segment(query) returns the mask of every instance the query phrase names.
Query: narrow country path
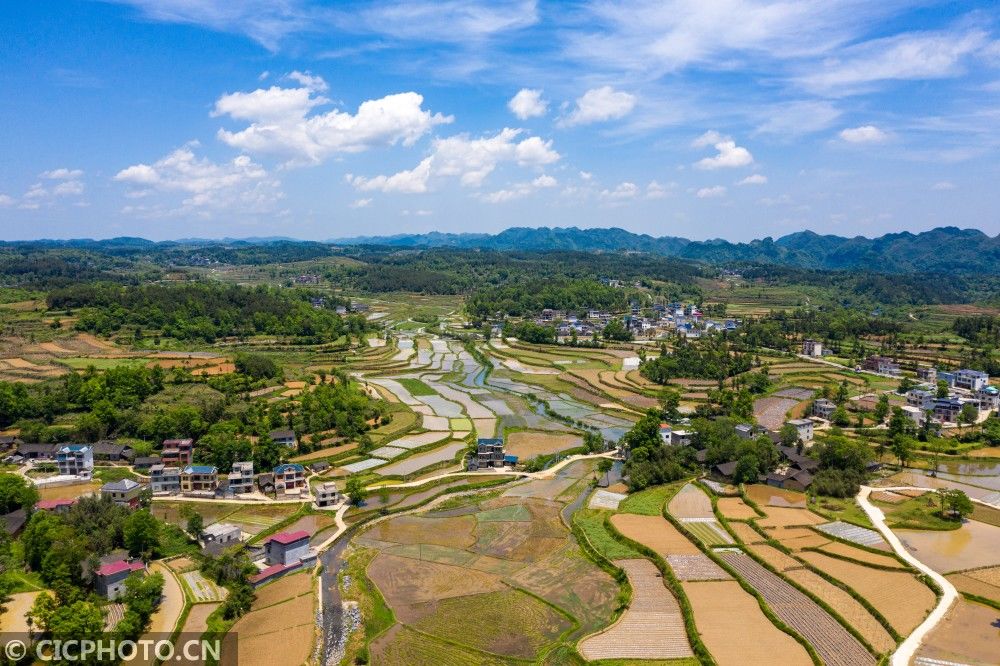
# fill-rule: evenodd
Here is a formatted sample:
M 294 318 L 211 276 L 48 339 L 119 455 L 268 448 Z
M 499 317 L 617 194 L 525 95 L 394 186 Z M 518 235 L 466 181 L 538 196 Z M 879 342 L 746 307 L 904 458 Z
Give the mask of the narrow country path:
M 900 645 L 891 657 L 891 666 L 908 666 L 927 634 L 935 628 L 958 598 L 958 592 L 946 578 L 923 563 L 906 550 L 901 541 L 886 525 L 884 512 L 869 501 L 869 495 L 875 489 L 868 486 L 862 486 L 856 499 L 871 521 L 901 558 L 933 580 L 944 591 L 938 604 L 924 620 Z

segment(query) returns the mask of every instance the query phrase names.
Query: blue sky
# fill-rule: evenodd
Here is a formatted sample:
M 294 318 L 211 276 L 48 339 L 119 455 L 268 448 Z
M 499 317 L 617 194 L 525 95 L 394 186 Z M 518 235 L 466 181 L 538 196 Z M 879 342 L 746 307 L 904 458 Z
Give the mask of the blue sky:
M 823 233 L 874 235 L 953 224 L 1000 234 L 1000 6 L 995 2 L 653 0 L 649 1 L 436 0 L 311 2 L 307 0 L 144 0 L 35 2 L 11 0 L 0 5 L 0 239 L 142 236 L 149 238 L 280 236 L 315 239 L 425 231 L 495 232 L 511 226 L 621 227 L 655 235 L 744 240 L 808 229 Z

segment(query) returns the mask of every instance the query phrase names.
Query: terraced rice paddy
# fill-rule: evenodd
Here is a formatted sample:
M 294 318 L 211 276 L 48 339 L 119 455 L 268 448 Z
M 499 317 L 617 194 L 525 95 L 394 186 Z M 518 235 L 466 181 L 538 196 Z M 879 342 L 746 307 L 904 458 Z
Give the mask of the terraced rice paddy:
M 881 534 L 874 530 L 854 525 L 840 521 L 835 521 L 830 523 L 817 525 L 816 529 L 843 540 L 870 547 L 879 548 L 887 548 L 887 544 Z
M 915 666 L 938 666 L 956 664 L 975 666 L 992 666 L 997 663 L 1000 652 L 1000 633 L 997 629 L 1000 613 L 996 609 L 960 598 L 944 618 L 928 635 L 920 647 L 913 662 Z
M 695 555 L 668 555 L 666 559 L 678 580 L 688 581 L 731 580 L 731 576 L 720 567 L 706 555 L 702 554 Z
M 744 520 L 757 518 L 759 517 L 755 510 L 737 497 L 720 497 L 717 502 L 717 506 L 720 513 L 726 518 L 732 520 Z
M 1000 567 L 993 567 L 946 576 L 959 591 L 972 594 L 1000 602 Z
M 905 547 L 920 560 L 937 571 L 944 573 L 1000 564 L 1000 527 L 976 521 L 967 521 L 957 530 L 945 531 L 917 530 L 895 530 Z
M 820 655 L 824 662 L 833 666 L 856 666 L 875 663 L 875 659 L 857 639 L 824 610 L 800 591 L 741 552 L 730 551 L 720 553 L 720 557 L 757 591 L 781 620 L 807 639 Z
M 644 545 L 662 556 L 677 555 L 695 555 L 701 553 L 696 546 L 670 523 L 661 517 L 630 514 L 615 514 L 610 520 L 613 527 L 626 537 Z
M 417 472 L 427 467 L 455 459 L 459 452 L 466 448 L 466 444 L 462 442 L 454 442 L 424 453 L 416 454 L 399 461 L 377 469 L 375 473 L 384 476 L 406 476 Z
M 831 607 L 855 629 L 856 629 L 873 648 L 881 652 L 891 651 L 896 644 L 892 637 L 881 623 L 859 602 L 846 591 L 826 580 L 814 572 L 803 568 L 786 570 L 783 574 L 813 594 Z
M 735 581 L 718 581 L 714 582 L 683 582 L 682 586 L 693 610 L 696 625 L 703 641 L 719 666 L 774 666 L 779 654 L 782 666 L 812 666 L 813 662 L 804 648 L 790 636 L 773 625 L 761 609 L 756 598 L 749 594 Z
M 632 601 L 620 619 L 609 629 L 581 641 L 578 646 L 579 653 L 588 660 L 609 659 L 667 659 L 688 657 L 693 655 L 686 633 L 683 619 L 678 603 L 664 585 L 658 569 L 648 559 L 620 560 L 614 563 L 625 571 L 633 591 Z
M 700 488 L 691 484 L 685 484 L 669 502 L 668 507 L 670 514 L 681 520 L 690 519 L 714 519 L 711 500 Z
M 865 563 L 872 564 L 878 566 L 904 569 L 907 567 L 896 559 L 887 554 L 883 555 L 878 554 L 837 542 L 831 542 L 820 547 L 821 551 L 845 557 Z
M 912 573 L 880 570 L 840 560 L 816 552 L 803 552 L 798 555 L 815 567 L 850 587 L 867 600 L 902 636 L 910 633 L 936 604 L 936 597 L 932 590 L 921 582 Z
M 767 516 L 758 520 L 757 524 L 764 528 L 782 528 L 798 526 L 815 525 L 826 522 L 824 518 L 805 509 L 791 508 L 774 506 L 770 506 L 764 509 Z
M 732 536 L 714 519 L 687 519 L 681 521 L 685 529 L 706 545 L 711 546 L 717 546 L 728 545 L 734 543 Z
M 521 460 L 527 460 L 539 455 L 547 455 L 582 446 L 582 440 L 580 436 L 571 434 L 561 434 L 525 431 L 511 433 L 506 439 L 506 452 L 512 455 L 516 455 Z
M 796 568 L 801 567 L 801 563 L 797 560 L 776 548 L 768 544 L 759 544 L 748 546 L 748 550 L 757 556 L 772 567 L 781 572 Z
M 239 636 L 239 663 L 253 666 L 273 664 L 284 666 L 297 666 L 307 661 L 312 651 L 315 629 L 315 596 L 312 590 L 311 577 L 306 572 L 282 578 L 261 588 L 249 612 L 238 620 L 231 630 Z M 280 636 L 282 650 L 273 650 L 276 636 Z
M 755 484 L 746 487 L 747 496 L 766 511 L 766 506 L 776 506 L 805 508 L 807 503 L 805 494 L 761 484 Z

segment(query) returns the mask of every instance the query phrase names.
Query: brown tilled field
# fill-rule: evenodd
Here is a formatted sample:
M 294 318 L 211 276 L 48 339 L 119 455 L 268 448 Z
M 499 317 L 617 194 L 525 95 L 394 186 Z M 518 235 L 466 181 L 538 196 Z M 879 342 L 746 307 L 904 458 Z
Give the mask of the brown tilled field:
M 258 589 L 253 607 L 260 609 L 288 599 L 311 592 L 313 579 L 307 572 L 298 572 L 282 577 Z
M 826 664 L 833 666 L 845 666 L 874 665 L 876 661 L 863 645 L 835 619 L 807 596 L 742 552 L 727 552 L 719 554 L 723 560 L 737 571 L 741 577 L 757 591 L 780 619 L 809 641 Z
M 784 528 L 796 526 L 811 525 L 820 524 L 828 521 L 824 518 L 805 509 L 770 506 L 764 509 L 767 517 L 757 521 L 758 525 L 765 528 L 772 528 L 777 527 Z
M 412 605 L 452 597 L 506 589 L 499 576 L 461 567 L 395 556 L 381 553 L 369 564 L 367 575 L 378 588 L 401 621 L 408 621 L 407 608 Z
M 812 661 L 804 648 L 790 636 L 773 625 L 763 613 L 756 598 L 749 594 L 735 581 L 718 581 L 714 582 L 683 582 L 682 586 L 693 610 L 695 622 L 702 639 L 719 666 L 772 666 L 779 654 L 782 666 L 812 666 Z
M 763 541 L 765 537 L 761 535 L 748 524 L 732 520 L 729 524 L 729 528 L 733 531 L 740 541 L 749 544 Z
M 748 546 L 748 549 L 778 571 L 784 571 L 802 566 L 801 563 L 788 555 L 768 544 L 758 544 L 756 545 Z
M 693 656 L 678 602 L 665 587 L 659 571 L 648 559 L 634 560 L 619 560 L 614 563 L 625 570 L 633 590 L 633 597 L 629 606 L 618 621 L 608 629 L 581 641 L 578 646 L 579 653 L 589 660 L 616 659 L 675 659 Z
M 699 549 L 686 537 L 677 530 L 671 523 L 659 516 L 647 516 L 632 514 L 615 514 L 610 519 L 613 526 L 625 536 L 650 548 L 662 556 L 673 555 L 692 555 L 700 553 Z
M 758 518 L 758 515 L 754 509 L 745 503 L 738 497 L 723 497 L 718 499 L 717 506 L 720 513 L 726 518 L 732 520 L 742 520 Z
M 916 653 L 917 659 L 934 660 L 920 663 L 952 664 L 957 663 L 973 666 L 991 666 L 997 664 L 1000 657 L 1000 632 L 997 628 L 1000 623 L 1000 611 L 993 608 L 960 598 L 949 611 L 943 620 L 928 635 Z
M 671 500 L 668 505 L 669 514 L 681 519 L 688 518 L 714 518 L 711 500 L 701 489 L 691 484 L 685 484 Z
M 821 547 L 822 551 L 846 557 L 863 562 L 876 565 L 902 569 L 908 568 L 898 560 L 887 555 L 881 555 L 847 545 L 840 542 L 833 541 Z
M 812 593 L 830 606 L 845 619 L 877 650 L 885 652 L 895 648 L 895 642 L 879 621 L 862 605 L 847 592 L 826 580 L 814 572 L 807 569 L 800 568 L 787 571 L 783 574 Z
M 505 443 L 506 453 L 518 456 L 519 460 L 528 460 L 539 455 L 546 455 L 582 446 L 582 438 L 572 434 L 558 434 L 527 431 L 520 431 L 509 435 Z
M 1000 602 L 1000 584 L 996 585 L 970 576 L 968 572 L 963 574 L 951 574 L 946 577 L 959 591 L 983 597 L 995 601 Z
M 933 591 L 911 573 L 879 570 L 840 560 L 815 552 L 804 551 L 798 555 L 820 570 L 849 586 L 873 605 L 901 635 L 909 634 L 936 604 L 936 597 Z

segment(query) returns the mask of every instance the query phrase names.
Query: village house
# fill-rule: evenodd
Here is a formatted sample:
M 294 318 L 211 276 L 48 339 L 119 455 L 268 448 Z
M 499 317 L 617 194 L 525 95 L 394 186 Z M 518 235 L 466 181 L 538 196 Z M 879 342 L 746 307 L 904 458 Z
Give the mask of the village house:
M 17 454 L 27 460 L 51 460 L 55 458 L 56 454 L 60 447 L 56 444 L 22 443 L 17 446 Z
M 68 512 L 70 508 L 77 503 L 77 499 L 47 499 L 36 502 L 35 509 L 38 510 L 48 511 L 59 514 L 64 514 Z
M 807 339 L 802 342 L 802 349 L 801 351 L 802 355 L 813 357 L 821 357 L 823 352 L 823 346 L 821 342 L 811 339 Z
M 906 396 L 907 405 L 918 409 L 922 411 L 933 409 L 933 405 L 936 398 L 936 392 L 928 389 L 919 388 L 915 388 L 907 391 Z
M 134 451 L 131 446 L 118 444 L 111 440 L 101 440 L 93 445 L 93 455 L 95 460 L 114 462 L 130 460 L 134 457 Z
M 669 445 L 671 440 L 672 428 L 669 424 L 661 423 L 659 427 L 659 433 L 661 440 L 664 445 Z
M 140 560 L 131 561 L 125 560 L 120 560 L 115 562 L 104 564 L 95 571 L 95 585 L 98 594 L 109 600 L 115 600 L 125 592 L 125 580 L 135 572 L 145 572 L 147 566 Z
M 984 372 L 970 369 L 961 369 L 953 372 L 940 371 L 937 376 L 938 380 L 943 380 L 947 382 L 949 386 L 974 392 L 986 387 L 989 383 L 989 374 Z
M 827 399 L 821 398 L 816 400 L 815 400 L 812 406 L 812 414 L 817 417 L 829 420 L 836 409 L 838 405 Z
M 504 454 L 504 443 L 502 438 L 478 438 L 476 452 L 470 456 L 468 463 L 468 471 L 475 471 L 483 469 L 502 467 L 506 465 L 515 465 L 518 457 Z
M 906 416 L 911 420 L 916 427 L 921 427 L 923 424 L 926 417 L 926 414 L 924 410 L 915 406 L 908 404 L 901 407 L 901 409 Z
M 1000 389 L 990 385 L 977 390 L 974 395 L 979 404 L 980 411 L 993 411 L 1000 410 Z
M 201 535 L 200 541 L 203 549 L 218 552 L 228 546 L 240 543 L 242 539 L 242 532 L 239 526 L 229 523 L 215 523 L 203 529 Z
M 141 456 L 135 458 L 133 462 L 133 469 L 136 471 L 147 471 L 154 466 L 162 463 L 162 459 L 158 456 Z
M 180 475 L 180 491 L 186 493 L 198 493 L 209 492 L 213 493 L 218 485 L 218 477 L 217 468 L 213 466 L 201 465 L 189 465 L 182 469 Z
M 270 439 L 275 443 L 291 449 L 296 449 L 298 444 L 296 436 L 294 431 L 290 429 L 277 429 L 270 432 L 269 435 Z
M 161 456 L 163 464 L 177 466 L 179 467 L 192 464 L 193 458 L 193 441 L 190 439 L 171 439 L 163 441 L 163 447 L 161 452 Z
M 314 486 L 315 502 L 318 507 L 322 507 L 331 506 L 339 502 L 340 496 L 335 482 L 325 482 Z
M 901 371 L 897 363 L 892 359 L 888 357 L 874 355 L 866 358 L 863 364 L 863 369 L 885 375 L 896 376 L 900 375 Z
M 91 446 L 80 444 L 72 444 L 61 447 L 56 454 L 56 463 L 60 475 L 78 476 L 88 478 L 92 475 L 94 464 L 93 450 Z
M 968 402 L 974 402 L 963 398 L 951 397 L 934 399 L 931 409 L 935 418 L 944 423 L 953 423 L 958 422 L 962 407 Z
M 916 369 L 916 374 L 918 379 L 923 382 L 926 382 L 933 385 L 937 380 L 937 369 L 932 366 L 929 367 L 921 366 Z
M 289 493 L 298 491 L 306 487 L 305 472 L 303 465 L 295 463 L 286 463 L 275 467 L 273 471 L 275 492 L 280 492 Z
M 786 424 L 794 426 L 796 429 L 799 441 L 805 443 L 813 440 L 813 422 L 807 419 L 793 419 L 786 422 Z
M 177 493 L 181 491 L 180 470 L 175 467 L 166 467 L 163 463 L 152 465 L 149 470 L 151 490 L 155 493 Z
M 254 483 L 254 470 L 252 461 L 245 461 L 232 463 L 231 471 L 228 476 L 228 488 L 234 494 L 242 494 L 252 492 Z
M 123 479 L 108 483 L 103 485 L 100 491 L 102 497 L 110 498 L 116 505 L 134 509 L 140 505 L 139 496 L 145 486 L 131 479 Z
M 275 492 L 274 477 L 273 473 L 264 473 L 257 475 L 257 485 L 260 492 L 266 494 L 272 494 Z
M 691 445 L 693 438 L 696 433 L 694 431 L 682 430 L 673 430 L 671 434 L 671 446 L 687 446 Z

